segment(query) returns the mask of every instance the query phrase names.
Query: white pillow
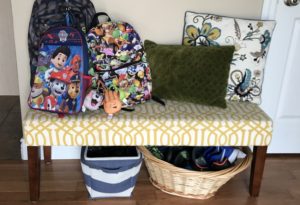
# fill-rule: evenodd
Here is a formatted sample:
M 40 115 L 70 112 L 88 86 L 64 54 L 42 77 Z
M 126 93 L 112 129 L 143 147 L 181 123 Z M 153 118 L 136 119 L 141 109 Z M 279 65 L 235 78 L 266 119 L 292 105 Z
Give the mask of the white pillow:
M 264 68 L 273 30 L 275 26 L 275 21 L 250 20 L 226 17 L 208 14 L 203 14 L 191 12 L 186 12 L 185 16 L 185 20 L 183 40 L 183 45 L 202 46 L 208 46 L 231 45 L 235 45 L 235 51 L 233 55 L 228 82 L 227 93 L 226 99 L 231 100 L 244 101 L 248 101 L 259 104 L 261 101 L 261 93 L 263 78 Z

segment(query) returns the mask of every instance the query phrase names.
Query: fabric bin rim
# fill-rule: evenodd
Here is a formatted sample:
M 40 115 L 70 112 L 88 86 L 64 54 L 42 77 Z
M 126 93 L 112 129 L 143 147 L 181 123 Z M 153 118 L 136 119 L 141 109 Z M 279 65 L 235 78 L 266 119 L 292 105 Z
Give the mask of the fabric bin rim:
M 140 159 L 141 156 L 141 152 L 135 147 L 137 154 L 137 156 L 119 157 L 102 157 L 100 156 L 95 158 L 91 158 L 87 157 L 87 151 L 89 146 L 85 146 L 87 147 L 84 152 L 84 160 L 87 161 L 100 161 L 117 160 L 136 160 Z

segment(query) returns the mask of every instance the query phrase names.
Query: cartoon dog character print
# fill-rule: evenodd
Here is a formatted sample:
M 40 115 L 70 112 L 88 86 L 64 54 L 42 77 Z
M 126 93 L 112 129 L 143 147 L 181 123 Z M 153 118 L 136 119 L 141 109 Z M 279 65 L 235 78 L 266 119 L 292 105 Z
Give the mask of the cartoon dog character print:
M 56 98 L 61 96 L 65 92 L 67 87 L 66 83 L 57 79 L 51 79 L 50 84 L 51 93 L 55 98 L 56 96 Z
M 96 90 L 91 90 L 87 95 L 85 98 L 84 103 L 82 107 L 82 111 L 85 112 L 86 110 L 95 111 L 99 109 L 102 104 L 103 100 L 103 94 L 102 94 Z
M 74 75 L 70 78 L 70 82 L 67 86 L 67 93 L 65 98 L 62 102 L 60 107 L 60 111 L 65 112 L 74 112 L 76 111 L 77 103 L 77 97 L 79 96 L 80 92 L 80 82 L 79 75 Z
M 68 73 L 69 76 L 72 76 L 78 74 L 81 66 L 81 59 L 80 55 L 76 54 L 72 59 L 70 62 L 70 66 L 67 66 L 65 69 Z
M 44 90 L 43 85 L 43 83 L 40 77 L 36 76 L 34 82 L 34 83 L 32 87 L 31 92 L 30 98 L 31 97 L 30 101 L 32 106 L 35 107 L 40 108 L 44 101 L 43 90 Z
M 46 96 L 44 100 L 44 109 L 51 111 L 55 111 L 56 109 L 56 107 L 57 101 L 55 97 L 50 95 L 51 96 Z
M 72 70 L 74 73 L 78 73 L 81 65 L 81 60 L 80 55 L 76 55 L 72 58 L 71 62 L 71 66 Z
M 61 72 L 52 72 L 50 76 L 50 86 L 51 95 L 56 101 L 56 108 L 58 111 L 58 105 L 57 105 L 59 100 L 62 96 L 67 90 L 67 84 L 70 80 L 68 75 L 67 72 L 63 71 L 59 71 Z M 53 99 L 50 100 L 53 101 Z M 46 107 L 45 107 L 46 109 L 48 108 Z

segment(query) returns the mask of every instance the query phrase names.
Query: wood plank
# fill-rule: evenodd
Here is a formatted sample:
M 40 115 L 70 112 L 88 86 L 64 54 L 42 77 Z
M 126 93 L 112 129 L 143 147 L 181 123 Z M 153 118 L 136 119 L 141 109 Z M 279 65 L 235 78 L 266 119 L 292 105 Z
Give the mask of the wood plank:
M 148 179 L 149 176 L 145 167 L 143 166 L 137 181 L 136 187 L 131 198 L 117 198 L 90 200 L 83 181 L 80 164 L 79 160 L 53 160 L 52 165 L 46 166 L 43 162 L 40 169 L 45 173 L 41 175 L 41 194 L 38 204 L 47 205 L 78 205 L 89 204 L 93 205 L 100 204 L 106 204 L 115 205 L 124 204 L 131 205 L 144 204 L 159 205 L 163 204 L 180 205 L 199 205 L 203 204 L 208 205 L 223 204 L 238 205 L 242 204 L 253 205 L 261 204 L 268 205 L 279 205 L 283 204 L 290 205 L 298 205 L 300 200 L 300 179 L 298 174 L 300 169 L 300 159 L 279 159 L 268 158 L 265 163 L 264 182 L 261 187 L 260 197 L 256 198 L 251 198 L 248 193 L 247 188 L 250 171 L 249 169 L 242 173 L 236 176 L 221 188 L 213 198 L 206 200 L 196 200 L 183 198 L 170 195 L 162 192 L 151 185 Z M 4 167 L 1 174 L 8 177 L 11 181 L 3 179 L 0 183 L 0 205 L 30 205 L 27 181 L 27 163 L 23 163 L 19 161 L 0 161 L 0 170 Z M 15 174 L 17 176 L 14 180 Z

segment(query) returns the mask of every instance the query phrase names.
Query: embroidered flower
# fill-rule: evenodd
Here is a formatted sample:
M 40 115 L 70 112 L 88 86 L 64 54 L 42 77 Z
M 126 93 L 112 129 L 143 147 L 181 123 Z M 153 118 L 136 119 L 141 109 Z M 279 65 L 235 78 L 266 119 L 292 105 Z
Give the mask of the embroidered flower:
M 257 24 L 257 26 L 258 28 L 263 27 L 263 22 L 262 21 L 258 21 Z
M 271 40 L 271 36 L 269 31 L 267 29 L 261 37 L 260 36 L 260 41 L 262 48 L 262 49 L 266 49 L 266 48 L 269 44 Z
M 261 90 L 258 85 L 260 83 L 260 79 L 255 77 L 256 74 L 257 76 L 261 74 L 261 71 L 257 70 L 255 70 L 252 75 L 251 70 L 247 68 L 244 73 L 243 71 L 237 70 L 233 71 L 230 75 L 230 79 L 231 81 L 228 85 L 227 90 L 227 94 L 231 100 L 248 101 L 252 101 L 254 97 L 258 96 L 261 94 Z
M 183 43 L 185 45 L 189 45 L 193 46 L 200 45 L 206 46 L 215 45 L 219 45 L 215 40 L 219 38 L 221 34 L 221 30 L 219 28 L 213 27 L 213 29 L 210 23 L 206 23 L 202 26 L 201 30 L 192 25 L 187 26 L 186 31 L 188 37 L 185 37 Z
M 246 54 L 242 54 L 242 56 L 241 54 L 239 59 L 242 61 L 243 61 L 247 59 Z

